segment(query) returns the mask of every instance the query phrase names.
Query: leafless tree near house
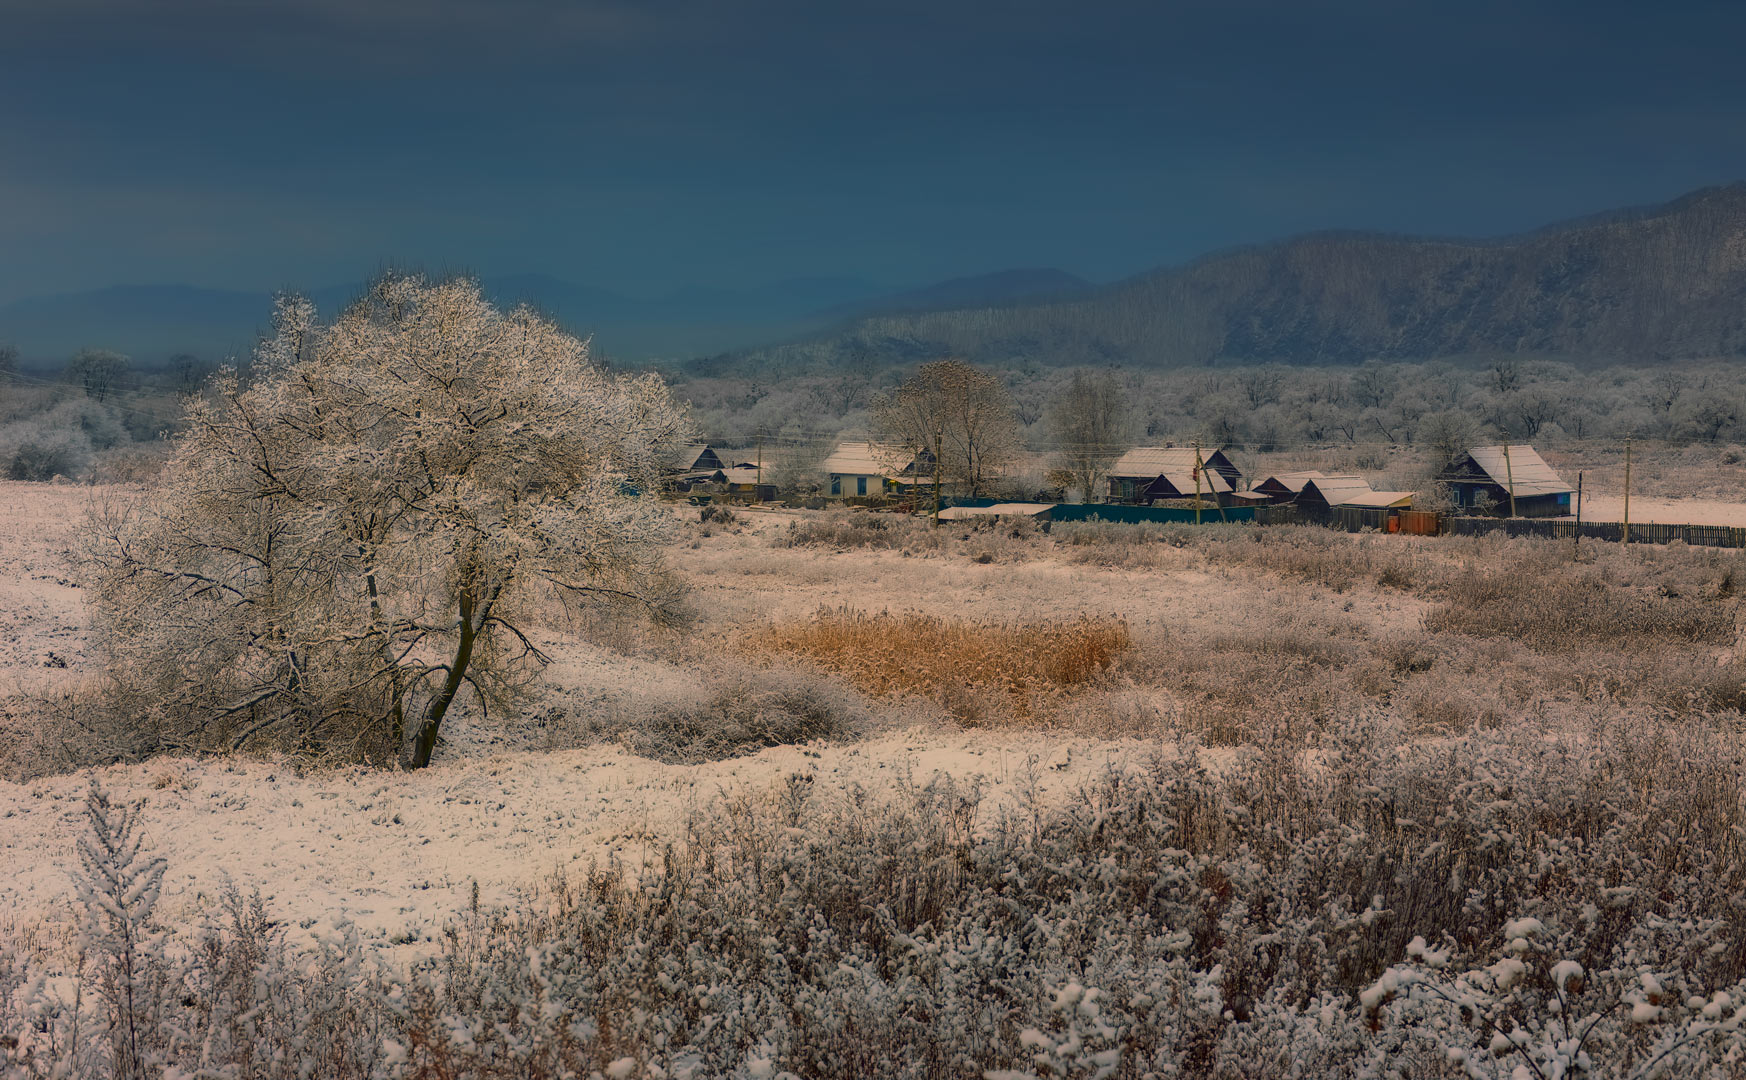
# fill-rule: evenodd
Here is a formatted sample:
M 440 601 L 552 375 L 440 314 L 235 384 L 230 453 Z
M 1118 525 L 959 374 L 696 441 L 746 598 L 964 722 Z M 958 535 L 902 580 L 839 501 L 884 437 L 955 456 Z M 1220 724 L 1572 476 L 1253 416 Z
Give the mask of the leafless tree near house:
M 1018 422 L 1011 396 L 999 378 L 959 360 L 951 359 L 925 364 L 891 394 L 881 396 L 872 404 L 875 421 L 886 441 L 908 453 L 932 448 L 939 437 L 941 479 L 973 498 L 987 492 L 1014 460 L 1020 448 Z
M 471 282 L 386 277 L 329 326 L 320 324 L 307 300 L 282 299 L 273 336 L 258 349 L 248 385 L 225 371 L 194 401 L 161 484 L 142 500 L 98 513 L 87 531 L 97 640 L 113 671 L 117 707 L 138 718 L 140 748 L 233 749 L 266 745 L 419 768 L 429 762 L 447 712 L 468 693 L 488 709 L 509 701 L 542 660 L 531 626 L 559 598 L 632 605 L 659 619 L 674 616 L 678 593 L 658 554 L 670 518 L 633 490 L 647 490 L 688 425 L 658 376 L 608 376 L 592 364 L 585 345 L 526 308 L 499 313 Z
M 1067 387 L 1058 396 L 1047 413 L 1049 433 L 1058 448 L 1056 455 L 1060 469 L 1071 478 L 1071 483 L 1087 500 L 1097 491 L 1108 468 L 1127 448 L 1129 432 L 1129 412 L 1125 393 L 1112 373 L 1075 371 Z

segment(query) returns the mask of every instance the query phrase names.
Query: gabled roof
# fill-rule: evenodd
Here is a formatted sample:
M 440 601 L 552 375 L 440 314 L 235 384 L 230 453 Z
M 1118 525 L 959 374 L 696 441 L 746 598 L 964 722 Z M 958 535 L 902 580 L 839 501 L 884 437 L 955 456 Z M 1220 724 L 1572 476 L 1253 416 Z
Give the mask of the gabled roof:
M 699 469 L 698 460 L 713 449 L 705 444 L 690 444 L 679 448 L 675 451 L 672 463 L 674 467 L 683 471 L 693 471 Z
M 1354 475 L 1335 475 L 1309 478 L 1300 490 L 1300 496 L 1312 493 L 1330 506 L 1349 505 L 1352 499 L 1374 494 L 1368 484 L 1362 477 Z
M 1193 473 L 1196 451 L 1193 447 L 1139 447 L 1127 451 L 1110 467 L 1107 476 L 1118 478 L 1151 478 L 1169 473 L 1180 472 Z M 1204 470 L 1208 467 L 1213 456 L 1221 453 L 1221 447 L 1202 447 L 1199 452 Z
M 829 474 L 864 475 L 875 475 L 884 476 L 898 470 L 902 463 L 901 453 L 870 442 L 851 442 L 839 442 L 834 450 L 819 465 L 820 471 Z
M 1316 470 L 1301 471 L 1272 474 L 1255 485 L 1256 489 L 1269 484 L 1273 484 L 1295 493 L 1301 493 L 1306 482 L 1311 480 L 1324 478 L 1325 474 Z
M 1457 478 L 1477 473 L 1489 478 L 1491 482 L 1510 491 L 1518 498 L 1569 493 L 1574 490 L 1560 478 L 1530 444 L 1512 444 L 1507 447 L 1507 462 L 1504 445 L 1474 447 L 1445 474 L 1444 478 Z
M 1367 509 L 1385 509 L 1409 506 L 1417 493 L 1409 491 L 1370 491 L 1370 492 L 1346 499 L 1339 506 Z
M 1193 470 L 1189 469 L 1170 470 L 1158 475 L 1184 496 L 1192 496 L 1198 488 Z M 1232 491 L 1232 485 L 1218 471 L 1204 470 L 1200 473 L 1198 489 L 1203 495 L 1214 495 Z

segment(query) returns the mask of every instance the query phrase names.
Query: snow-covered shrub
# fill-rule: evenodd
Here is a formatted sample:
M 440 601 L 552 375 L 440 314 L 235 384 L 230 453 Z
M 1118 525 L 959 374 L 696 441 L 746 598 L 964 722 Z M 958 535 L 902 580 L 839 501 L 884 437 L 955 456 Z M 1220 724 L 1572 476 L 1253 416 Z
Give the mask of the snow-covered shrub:
M 94 450 L 100 451 L 112 449 L 130 442 L 131 438 L 118 413 L 112 408 L 98 401 L 85 397 L 77 397 L 61 402 L 45 414 L 42 419 L 47 426 L 55 429 L 76 430 L 83 433 Z
M 731 672 L 707 684 L 696 699 L 657 705 L 648 714 L 621 718 L 621 731 L 610 732 L 635 753 L 667 762 L 691 762 L 722 759 L 755 752 L 768 747 L 855 737 L 872 722 L 866 703 L 853 690 L 817 673 L 785 668 L 746 668 Z
M 28 420 L 0 428 L 0 466 L 8 480 L 47 481 L 59 476 L 74 478 L 83 473 L 89 462 L 92 450 L 90 439 L 79 429 L 54 426 L 40 420 Z
M 1194 749 L 1103 774 L 1066 805 L 1030 801 L 991 817 L 977 787 L 941 779 L 900 785 L 887 800 L 793 778 L 769 799 L 733 799 L 696 817 L 682 842 L 639 871 L 612 864 L 548 881 L 511 907 L 459 912 L 436 958 L 390 977 L 347 934 L 305 952 L 287 947 L 259 905 L 231 900 L 221 924 L 152 943 L 164 976 L 154 1063 L 168 1075 L 506 1078 L 588 1077 L 1085 1078 L 1629 1078 L 1665 1075 L 1714 1080 L 1740 1076 L 1746 932 L 1742 746 L 1692 725 L 1653 724 L 1552 741 L 1537 733 L 1479 732 L 1412 747 L 1380 746 L 1361 728 L 1340 732 L 1311 760 L 1275 749 L 1246 751 L 1214 768 Z M 0 1010 L 0 1077 L 36 1077 L 44 1046 L 108 1049 L 108 1007 L 77 1006 L 77 984 L 0 974 L 18 1003 Z

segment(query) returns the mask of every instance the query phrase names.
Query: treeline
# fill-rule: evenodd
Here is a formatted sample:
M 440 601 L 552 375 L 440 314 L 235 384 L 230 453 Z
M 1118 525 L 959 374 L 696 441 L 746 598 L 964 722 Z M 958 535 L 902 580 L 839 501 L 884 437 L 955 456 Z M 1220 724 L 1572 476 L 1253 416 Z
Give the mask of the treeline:
M 1264 365 L 1156 370 L 1105 366 L 1125 397 L 1128 437 L 1139 442 L 1202 439 L 1210 443 L 1245 446 L 1255 451 L 1381 443 L 1411 447 L 1434 441 L 1499 438 L 1550 444 L 1630 437 L 1678 443 L 1722 443 L 1746 440 L 1746 366 L 1730 362 L 1616 366 L 1587 370 L 1568 363 L 1506 358 L 1477 362 L 1373 363 L 1347 368 Z M 772 445 L 793 445 L 875 430 L 871 405 L 901 382 L 904 368 L 840 371 L 769 381 L 749 376 L 677 377 L 675 393 L 691 402 L 700 430 L 713 440 L 749 445 L 761 436 Z M 1068 392 L 1077 369 L 1026 365 L 997 370 L 1011 392 L 1028 448 L 1041 451 L 1060 448 L 1046 420 L 1051 404 Z
M 134 479 L 160 457 L 163 436 L 179 425 L 183 402 L 201 386 L 216 367 L 190 354 L 177 354 L 159 366 L 137 366 L 124 354 L 102 349 L 84 349 L 72 356 L 58 373 L 21 369 L 16 348 L 0 345 L 0 479 L 47 481 L 59 476 L 74 479 L 96 475 L 106 479 Z

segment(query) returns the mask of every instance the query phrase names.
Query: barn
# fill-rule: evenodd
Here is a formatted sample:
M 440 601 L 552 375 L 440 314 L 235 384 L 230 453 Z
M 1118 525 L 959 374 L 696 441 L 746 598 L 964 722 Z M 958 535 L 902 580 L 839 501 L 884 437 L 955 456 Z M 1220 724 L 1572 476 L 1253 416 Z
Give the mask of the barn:
M 1228 495 L 1235 490 L 1242 474 L 1220 448 L 1166 447 L 1136 447 L 1122 455 L 1108 470 L 1108 501 L 1145 504 L 1160 498 L 1191 498 L 1195 495 L 1197 455 L 1200 463 L 1200 484 L 1202 497 Z
M 1449 488 L 1455 503 L 1463 513 L 1488 513 L 1503 516 L 1534 517 L 1564 516 L 1570 514 L 1572 490 L 1530 444 L 1476 446 L 1461 455 L 1434 479 Z

